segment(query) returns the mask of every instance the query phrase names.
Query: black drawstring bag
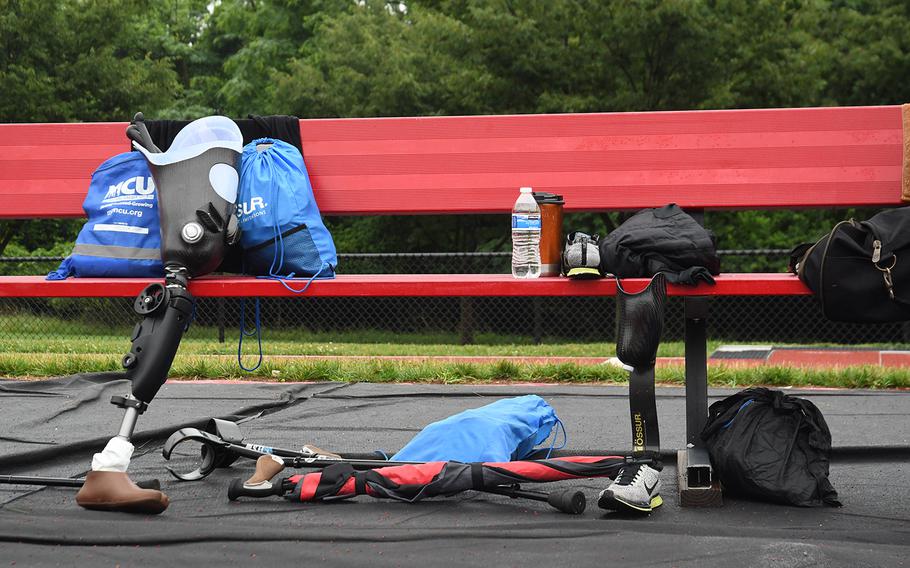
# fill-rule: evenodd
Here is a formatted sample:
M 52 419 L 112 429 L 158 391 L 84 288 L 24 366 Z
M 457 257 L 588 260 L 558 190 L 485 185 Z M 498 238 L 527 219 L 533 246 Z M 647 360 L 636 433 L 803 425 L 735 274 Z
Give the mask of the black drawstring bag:
M 828 480 L 831 438 L 829 429 L 820 411 L 812 402 L 765 388 L 756 387 L 747 389 L 710 405 L 708 421 L 700 437 L 706 442 L 714 469 L 726 493 L 784 504 L 810 507 L 823 505 L 841 506 L 836 491 Z

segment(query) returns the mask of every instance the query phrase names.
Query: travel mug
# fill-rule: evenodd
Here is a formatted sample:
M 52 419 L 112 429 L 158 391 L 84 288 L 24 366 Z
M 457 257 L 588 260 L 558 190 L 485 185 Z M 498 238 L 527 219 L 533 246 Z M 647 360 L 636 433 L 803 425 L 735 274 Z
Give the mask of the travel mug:
M 541 235 L 540 242 L 541 276 L 558 276 L 561 271 L 561 258 L 563 239 L 562 225 L 563 221 L 563 209 L 564 201 L 561 195 L 543 192 L 534 192 L 533 195 L 541 210 Z

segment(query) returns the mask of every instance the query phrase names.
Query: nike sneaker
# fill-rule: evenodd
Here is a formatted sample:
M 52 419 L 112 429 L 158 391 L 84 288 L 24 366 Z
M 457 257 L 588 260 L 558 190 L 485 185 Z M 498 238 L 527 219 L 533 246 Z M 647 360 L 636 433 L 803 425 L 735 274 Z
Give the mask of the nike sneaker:
M 648 513 L 664 503 L 660 494 L 661 483 L 658 471 L 644 464 L 631 464 L 623 467 L 611 485 L 600 493 L 597 506 L 604 509 L 620 511 L 630 511 Z
M 598 240 L 598 235 L 590 235 L 577 231 L 568 234 L 563 256 L 563 272 L 568 278 L 577 279 L 595 279 L 604 277 L 599 271 L 600 259 Z

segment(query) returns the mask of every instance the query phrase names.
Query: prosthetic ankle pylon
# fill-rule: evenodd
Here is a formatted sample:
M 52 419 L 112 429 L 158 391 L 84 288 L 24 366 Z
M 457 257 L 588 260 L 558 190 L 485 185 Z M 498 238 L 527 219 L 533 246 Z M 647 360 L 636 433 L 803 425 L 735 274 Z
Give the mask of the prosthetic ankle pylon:
M 194 121 L 178 133 L 168 151 L 163 153 L 154 145 L 139 112 L 126 131 L 135 148 L 146 156 L 158 191 L 162 259 L 165 269 L 165 283 L 152 283 L 139 294 L 134 303 L 134 311 L 143 318 L 133 331 L 130 350 L 123 358 L 122 363 L 132 384 L 130 395 L 112 397 L 111 403 L 124 409 L 125 413 L 117 436 L 111 439 L 104 450 L 93 458 L 92 469 L 76 498 L 78 504 L 86 508 L 151 513 L 161 513 L 168 505 L 168 498 L 159 491 L 137 488 L 125 474 L 133 449 L 130 440 L 138 420 L 165 381 L 183 335 L 192 317 L 194 300 L 187 287 L 189 278 L 203 275 L 216 269 L 224 257 L 226 246 L 235 242 L 239 235 L 234 209 L 239 178 L 237 166 L 242 147 L 242 135 L 234 122 L 226 117 L 212 116 Z

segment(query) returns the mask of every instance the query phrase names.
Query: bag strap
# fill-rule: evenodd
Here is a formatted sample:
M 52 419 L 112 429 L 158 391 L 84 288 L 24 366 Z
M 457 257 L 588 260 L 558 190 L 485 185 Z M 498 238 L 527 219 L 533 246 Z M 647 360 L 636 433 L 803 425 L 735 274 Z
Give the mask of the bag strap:
M 860 224 L 869 230 L 874 237 L 873 244 L 873 250 L 871 260 L 873 264 L 881 273 L 887 290 L 891 299 L 901 305 L 910 307 L 910 301 L 899 297 L 895 293 L 892 270 L 896 267 L 898 260 L 898 256 L 890 248 L 889 244 L 882 239 L 876 225 L 868 222 L 864 222 Z
M 832 229 L 828 236 L 828 240 L 825 244 L 825 248 L 822 254 L 819 273 L 819 283 L 817 293 L 825 316 L 828 317 L 824 295 L 825 285 L 824 287 L 826 269 L 828 256 L 828 252 L 830 248 L 831 243 L 837 232 L 843 225 L 848 224 L 852 225 L 856 222 L 851 217 L 851 219 L 839 222 Z

